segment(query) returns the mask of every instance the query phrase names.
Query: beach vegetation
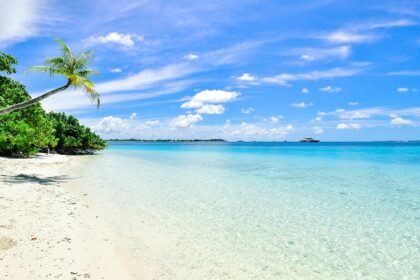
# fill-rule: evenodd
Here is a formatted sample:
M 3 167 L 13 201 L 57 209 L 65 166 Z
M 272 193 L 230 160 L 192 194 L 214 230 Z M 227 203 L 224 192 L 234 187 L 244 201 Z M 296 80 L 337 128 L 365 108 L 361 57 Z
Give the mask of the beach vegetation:
M 80 124 L 75 117 L 66 115 L 63 113 L 46 113 L 38 101 L 31 106 L 15 111 L 0 116 L 0 155 L 7 156 L 14 156 L 23 157 L 33 155 L 42 150 L 57 152 L 63 154 L 85 154 L 92 153 L 97 150 L 103 150 L 106 146 L 106 142 L 88 128 Z M 9 75 L 16 72 L 14 66 L 18 61 L 12 56 L 0 52 L 0 108 L 29 101 L 31 97 L 27 92 L 24 85 L 12 79 Z
M 32 106 L 19 111 L 13 112 L 9 114 L 0 116 L 0 154 L 11 156 L 24 156 L 36 154 L 40 148 L 47 147 L 54 147 L 57 143 L 53 133 L 54 129 L 53 124 L 38 102 Z M 13 65 L 17 63 L 15 58 L 0 52 L 0 107 L 6 107 L 12 104 L 27 101 L 31 99 L 30 95 L 26 92 L 25 86 L 9 77 L 8 74 L 12 74 L 16 71 Z M 6 73 L 6 75 L 1 75 L 2 73 Z
M 93 58 L 93 51 L 83 51 L 78 54 L 74 54 L 69 47 L 69 46 L 58 38 L 54 40 L 59 45 L 61 52 L 60 56 L 46 59 L 44 66 L 34 66 L 28 69 L 28 71 L 39 72 L 45 72 L 52 76 L 61 76 L 66 79 L 66 83 L 62 86 L 40 95 L 38 97 L 32 98 L 12 104 L 6 104 L 9 106 L 0 106 L 0 115 L 4 115 L 16 111 L 32 106 L 45 99 L 53 95 L 72 87 L 84 91 L 91 100 L 91 101 L 96 103 L 99 108 L 100 102 L 100 94 L 95 90 L 94 83 L 89 78 L 93 75 L 98 74 L 98 72 L 88 68 Z M 15 59 L 9 55 L 3 54 L 0 58 L 0 65 L 3 65 L 4 71 L 9 74 L 13 73 L 13 67 L 9 69 L 5 66 L 15 63 Z
M 101 150 L 105 149 L 107 145 L 105 141 L 87 127 L 80 124 L 77 118 L 63 113 L 58 113 L 50 112 L 48 115 L 54 126 L 54 134 L 57 140 L 57 144 L 53 147 L 58 153 L 65 154 L 90 154 L 97 150 Z

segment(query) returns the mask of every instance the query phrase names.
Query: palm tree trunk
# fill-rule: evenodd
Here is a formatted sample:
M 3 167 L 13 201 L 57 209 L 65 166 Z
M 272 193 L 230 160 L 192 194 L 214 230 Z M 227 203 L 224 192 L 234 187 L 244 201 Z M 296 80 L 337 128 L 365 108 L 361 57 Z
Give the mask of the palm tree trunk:
M 62 91 L 66 90 L 71 84 L 69 80 L 66 85 L 50 91 L 37 97 L 25 102 L 18 103 L 2 109 L 0 109 L 0 115 L 4 115 L 11 112 L 15 111 L 20 110 L 33 105 L 43 100 L 44 99 L 49 97 L 61 91 Z

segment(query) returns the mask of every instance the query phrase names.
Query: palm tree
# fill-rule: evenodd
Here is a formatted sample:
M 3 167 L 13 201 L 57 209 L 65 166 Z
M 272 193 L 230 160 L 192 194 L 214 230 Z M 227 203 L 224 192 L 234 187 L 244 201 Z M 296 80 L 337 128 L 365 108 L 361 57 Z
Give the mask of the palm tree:
M 51 76 L 61 75 L 67 79 L 67 83 L 60 87 L 50 91 L 30 100 L 12 105 L 8 107 L 0 109 L 0 115 L 2 115 L 28 107 L 33 105 L 40 101 L 57 93 L 65 90 L 70 87 L 79 88 L 83 90 L 93 102 L 97 103 L 98 108 L 100 104 L 100 95 L 95 90 L 93 82 L 88 79 L 91 75 L 98 74 L 95 70 L 86 69 L 93 58 L 93 51 L 84 51 L 77 55 L 74 55 L 66 44 L 58 38 L 54 39 L 60 47 L 62 55 L 58 57 L 50 58 L 45 61 L 45 66 L 33 66 L 27 71 L 46 72 Z

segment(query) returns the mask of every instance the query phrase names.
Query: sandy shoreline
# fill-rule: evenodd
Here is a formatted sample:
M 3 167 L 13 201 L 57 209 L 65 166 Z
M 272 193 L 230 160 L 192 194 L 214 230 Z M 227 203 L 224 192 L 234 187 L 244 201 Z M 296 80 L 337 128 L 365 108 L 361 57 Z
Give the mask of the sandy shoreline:
M 77 161 L 77 157 L 72 157 L 57 155 L 43 155 L 28 159 L 18 159 L 0 158 L 0 279 L 130 279 L 129 274 L 117 252 L 113 242 L 113 234 L 105 225 L 100 216 L 89 204 L 89 198 L 87 194 L 79 193 L 70 190 L 72 181 L 78 174 L 66 174 L 67 166 L 70 162 Z

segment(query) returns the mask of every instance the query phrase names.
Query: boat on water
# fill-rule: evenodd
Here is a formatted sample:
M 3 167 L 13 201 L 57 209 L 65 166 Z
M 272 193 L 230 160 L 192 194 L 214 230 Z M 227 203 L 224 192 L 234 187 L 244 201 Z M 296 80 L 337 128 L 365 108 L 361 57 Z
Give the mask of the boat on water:
M 320 142 L 320 140 L 317 140 L 310 137 L 306 137 L 299 141 L 299 142 L 304 143 L 311 143 Z

